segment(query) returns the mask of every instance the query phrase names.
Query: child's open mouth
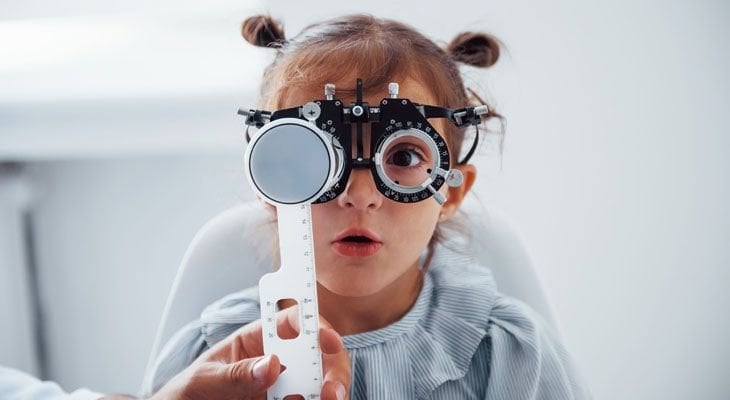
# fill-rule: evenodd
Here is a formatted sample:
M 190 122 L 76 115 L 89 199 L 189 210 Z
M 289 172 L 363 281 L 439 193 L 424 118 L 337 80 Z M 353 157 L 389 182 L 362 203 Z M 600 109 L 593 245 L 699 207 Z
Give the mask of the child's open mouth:
M 382 243 L 376 235 L 370 232 L 362 230 L 348 230 L 341 234 L 332 244 L 333 249 L 339 254 L 346 257 L 366 257 L 374 255 L 379 250 L 382 245 Z

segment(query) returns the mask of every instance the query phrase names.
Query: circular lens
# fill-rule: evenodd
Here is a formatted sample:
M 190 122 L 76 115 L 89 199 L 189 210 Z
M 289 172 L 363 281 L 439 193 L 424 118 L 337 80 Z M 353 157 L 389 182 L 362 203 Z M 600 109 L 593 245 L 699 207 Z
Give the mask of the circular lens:
M 398 131 L 387 138 L 383 143 L 378 157 L 379 161 L 378 172 L 387 184 L 402 192 L 407 193 L 423 189 L 423 185 L 428 182 L 438 163 L 438 150 L 430 137 L 419 130 L 412 129 Z
M 329 148 L 322 135 L 316 132 L 314 127 L 296 120 L 291 122 L 276 123 L 260 133 L 251 145 L 248 167 L 250 181 L 262 195 L 274 202 L 282 204 L 298 204 L 312 200 L 323 191 L 330 178 L 331 161 Z

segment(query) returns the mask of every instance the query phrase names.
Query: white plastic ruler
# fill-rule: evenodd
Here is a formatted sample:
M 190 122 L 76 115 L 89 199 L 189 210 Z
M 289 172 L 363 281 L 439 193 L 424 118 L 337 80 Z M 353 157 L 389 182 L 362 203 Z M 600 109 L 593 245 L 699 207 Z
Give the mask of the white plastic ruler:
M 276 354 L 286 369 L 267 393 L 268 400 L 282 400 L 286 395 L 297 394 L 301 395 L 306 399 L 319 399 L 322 385 L 322 360 L 319 341 L 319 315 L 317 303 L 317 289 L 310 203 L 296 205 L 277 205 L 280 254 L 281 266 L 278 271 L 264 275 L 259 282 L 264 354 Z M 298 304 L 298 314 L 300 326 L 299 335 L 293 339 L 281 339 L 277 333 L 276 322 L 277 302 L 283 299 L 294 299 Z

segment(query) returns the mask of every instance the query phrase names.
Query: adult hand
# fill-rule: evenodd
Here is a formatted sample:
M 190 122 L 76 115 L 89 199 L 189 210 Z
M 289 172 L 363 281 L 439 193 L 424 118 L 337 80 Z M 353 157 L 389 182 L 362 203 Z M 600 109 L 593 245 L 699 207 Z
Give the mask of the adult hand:
M 266 399 L 266 391 L 276 380 L 281 372 L 281 366 L 277 355 L 263 356 L 262 329 L 260 320 L 246 325 L 204 353 L 191 365 L 171 380 L 149 399 L 154 400 L 198 400 L 215 398 L 220 400 L 233 399 Z M 349 356 L 342 343 L 342 339 L 326 320 L 320 317 L 320 345 L 322 353 L 324 381 L 321 394 L 321 400 L 339 400 L 348 398 L 349 389 L 351 385 L 351 366 Z M 276 321 L 279 335 L 284 338 L 296 336 L 298 331 L 298 310 L 296 306 L 281 310 Z

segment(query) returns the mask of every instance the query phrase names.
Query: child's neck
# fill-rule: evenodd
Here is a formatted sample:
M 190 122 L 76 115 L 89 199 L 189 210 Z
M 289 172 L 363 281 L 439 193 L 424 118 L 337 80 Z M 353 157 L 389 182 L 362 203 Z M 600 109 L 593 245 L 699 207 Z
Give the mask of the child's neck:
M 419 295 L 423 282 L 423 273 L 416 267 L 411 269 L 382 290 L 372 295 L 360 297 L 351 297 L 341 296 L 329 291 L 321 285 L 318 286 L 318 304 L 320 313 L 333 327 L 341 335 L 351 335 L 383 328 L 401 319 L 411 308 Z

